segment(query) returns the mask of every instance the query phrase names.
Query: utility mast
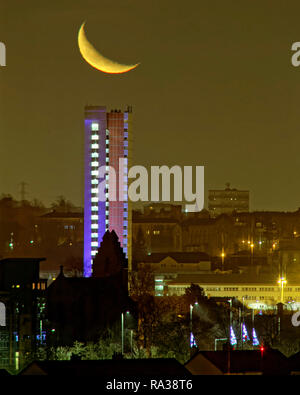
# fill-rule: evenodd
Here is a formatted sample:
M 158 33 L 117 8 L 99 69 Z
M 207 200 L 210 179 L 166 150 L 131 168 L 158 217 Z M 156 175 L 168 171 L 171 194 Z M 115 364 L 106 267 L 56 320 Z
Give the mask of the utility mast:
M 23 204 L 26 199 L 26 193 L 27 195 L 26 186 L 28 185 L 27 183 L 23 181 L 23 182 L 20 183 L 20 193 L 21 201 Z

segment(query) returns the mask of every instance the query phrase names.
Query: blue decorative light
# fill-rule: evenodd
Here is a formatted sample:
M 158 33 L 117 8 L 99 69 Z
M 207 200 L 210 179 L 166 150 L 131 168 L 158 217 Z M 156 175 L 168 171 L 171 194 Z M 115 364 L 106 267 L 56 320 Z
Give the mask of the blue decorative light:
M 232 346 L 237 344 L 237 340 L 233 329 L 231 325 L 230 330 L 230 343 Z
M 190 338 L 190 345 L 191 349 L 193 347 L 197 347 L 197 345 L 195 339 L 195 338 L 192 332 L 191 331 Z
M 245 342 L 249 340 L 249 338 L 248 334 L 247 329 L 244 323 L 243 324 L 242 330 L 243 336 L 243 342 Z
M 256 334 L 255 328 L 253 328 L 252 333 L 252 338 L 253 346 L 257 346 L 259 345 L 259 341 Z

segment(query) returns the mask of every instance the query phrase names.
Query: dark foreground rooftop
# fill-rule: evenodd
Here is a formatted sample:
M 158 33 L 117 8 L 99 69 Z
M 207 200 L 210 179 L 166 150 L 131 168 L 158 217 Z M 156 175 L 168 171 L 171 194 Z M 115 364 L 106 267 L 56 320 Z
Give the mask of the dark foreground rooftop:
M 189 371 L 175 359 L 171 358 L 169 359 L 124 359 L 102 360 L 80 360 L 58 361 L 35 361 L 31 363 L 18 374 L 20 375 L 29 375 L 72 376 L 126 376 L 173 376 L 182 377 L 191 375 Z

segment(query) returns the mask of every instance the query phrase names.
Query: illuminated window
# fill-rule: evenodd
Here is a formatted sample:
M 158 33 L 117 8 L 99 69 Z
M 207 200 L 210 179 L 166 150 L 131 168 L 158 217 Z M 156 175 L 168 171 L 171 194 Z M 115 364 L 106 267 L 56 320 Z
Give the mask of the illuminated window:
M 91 182 L 91 184 L 96 185 L 98 184 L 98 180 L 96 179 L 92 179 Z
M 92 224 L 91 227 L 91 229 L 98 229 L 98 224 Z
M 94 149 L 98 149 L 99 148 L 99 144 L 95 143 L 91 145 L 91 148 Z
M 91 130 L 94 131 L 98 131 L 99 129 L 99 124 L 94 122 L 91 124 Z
M 91 138 L 91 140 L 99 140 L 99 136 L 96 134 L 97 135 L 92 135 Z
M 98 167 L 99 166 L 99 162 L 97 161 L 93 161 L 92 163 L 91 161 L 91 166 L 94 167 Z

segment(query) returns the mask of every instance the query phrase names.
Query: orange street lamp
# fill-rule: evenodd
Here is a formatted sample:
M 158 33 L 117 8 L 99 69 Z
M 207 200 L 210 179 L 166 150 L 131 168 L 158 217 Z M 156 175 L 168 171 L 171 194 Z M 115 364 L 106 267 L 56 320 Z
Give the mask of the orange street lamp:
M 287 281 L 283 278 L 285 277 L 281 277 L 278 281 L 278 283 L 281 289 L 281 303 L 283 303 L 283 289 L 284 285 L 288 284 L 287 283 Z
M 224 269 L 224 263 L 225 253 L 223 248 L 222 250 L 221 256 L 222 260 L 222 272 Z

